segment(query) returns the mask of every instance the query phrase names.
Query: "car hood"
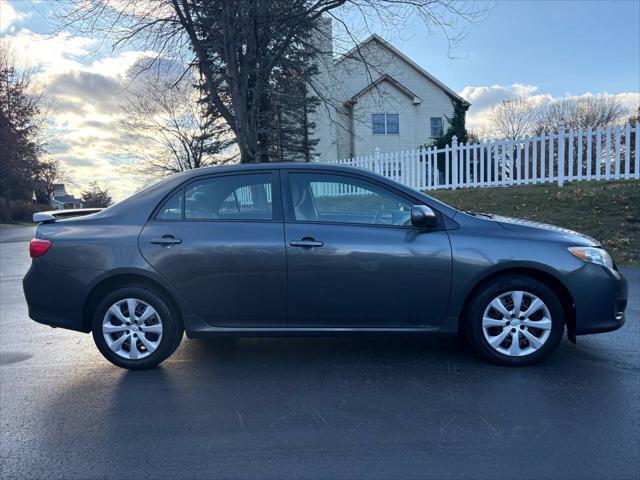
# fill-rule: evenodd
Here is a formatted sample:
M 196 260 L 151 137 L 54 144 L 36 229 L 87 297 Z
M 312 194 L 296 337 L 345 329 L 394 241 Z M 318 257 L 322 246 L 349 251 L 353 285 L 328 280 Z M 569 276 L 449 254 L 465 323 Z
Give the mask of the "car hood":
M 508 231 L 516 232 L 536 236 L 543 236 L 551 239 L 558 240 L 577 245 L 594 246 L 601 246 L 599 241 L 587 235 L 572 230 L 557 226 L 523 219 L 493 215 L 492 220 Z

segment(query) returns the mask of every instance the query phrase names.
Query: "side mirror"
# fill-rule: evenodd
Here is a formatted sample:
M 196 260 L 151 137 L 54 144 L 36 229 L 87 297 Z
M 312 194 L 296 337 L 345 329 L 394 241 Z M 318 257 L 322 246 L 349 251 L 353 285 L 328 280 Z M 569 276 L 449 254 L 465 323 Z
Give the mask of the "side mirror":
M 411 209 L 411 221 L 412 225 L 421 228 L 425 228 L 433 226 L 437 223 L 438 219 L 437 215 L 430 207 L 423 205 L 414 205 Z

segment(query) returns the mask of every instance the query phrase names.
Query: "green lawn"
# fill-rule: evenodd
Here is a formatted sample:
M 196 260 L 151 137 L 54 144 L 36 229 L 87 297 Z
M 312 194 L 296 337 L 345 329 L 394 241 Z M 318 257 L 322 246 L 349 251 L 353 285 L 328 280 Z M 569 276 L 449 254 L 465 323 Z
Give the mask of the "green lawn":
M 568 184 L 561 188 L 556 185 L 535 185 L 489 188 L 430 191 L 428 194 L 456 208 L 523 218 L 557 225 L 588 234 L 601 241 L 617 262 L 622 265 L 640 265 L 640 181 L 597 182 L 593 181 Z

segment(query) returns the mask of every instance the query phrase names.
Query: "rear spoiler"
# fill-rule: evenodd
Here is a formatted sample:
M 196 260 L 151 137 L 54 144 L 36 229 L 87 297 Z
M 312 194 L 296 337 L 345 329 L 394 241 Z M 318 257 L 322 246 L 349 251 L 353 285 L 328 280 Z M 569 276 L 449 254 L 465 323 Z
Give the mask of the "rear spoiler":
M 58 219 L 68 218 L 89 215 L 102 211 L 102 208 L 85 208 L 81 209 L 77 209 L 57 210 L 33 213 L 33 222 L 38 223 L 50 223 L 54 222 Z

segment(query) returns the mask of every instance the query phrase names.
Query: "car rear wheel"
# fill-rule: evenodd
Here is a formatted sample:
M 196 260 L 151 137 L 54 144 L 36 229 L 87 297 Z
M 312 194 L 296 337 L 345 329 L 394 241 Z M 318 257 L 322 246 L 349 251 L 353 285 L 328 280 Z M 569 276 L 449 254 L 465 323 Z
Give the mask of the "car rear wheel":
M 154 367 L 170 356 L 178 346 L 183 336 L 183 327 L 177 316 L 159 295 L 152 291 L 141 287 L 123 287 L 106 296 L 96 310 L 92 322 L 92 330 L 94 341 L 104 357 L 117 366 L 130 369 L 144 369 Z
M 517 366 L 533 364 L 543 359 L 556 349 L 562 338 L 565 320 L 562 305 L 556 294 L 545 284 L 532 278 L 514 275 L 502 277 L 486 285 L 474 298 L 470 304 L 465 316 L 465 324 L 467 337 L 474 348 L 480 355 L 492 362 L 504 365 Z

